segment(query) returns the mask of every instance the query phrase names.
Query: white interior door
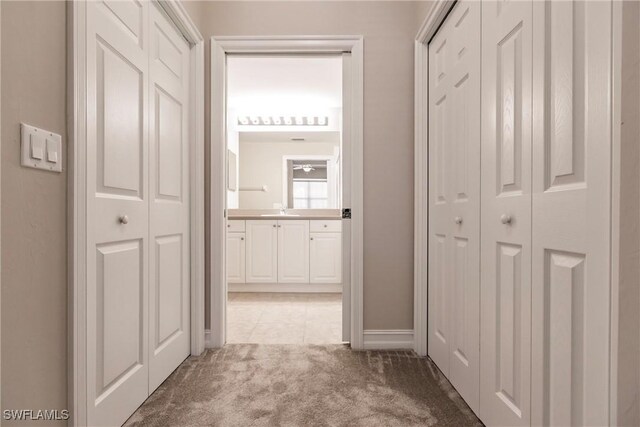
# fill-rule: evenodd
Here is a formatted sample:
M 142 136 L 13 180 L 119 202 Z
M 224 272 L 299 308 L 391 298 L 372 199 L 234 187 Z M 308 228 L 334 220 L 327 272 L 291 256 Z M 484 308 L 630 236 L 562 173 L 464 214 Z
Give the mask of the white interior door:
M 534 123 L 533 176 L 533 309 L 532 398 L 532 425 L 558 426 L 609 425 L 609 322 L 610 216 L 611 154 L 610 107 L 612 5 L 610 1 L 534 2 Z
M 482 3 L 482 188 L 481 215 L 482 221 L 481 266 L 481 371 L 480 408 L 481 418 L 486 425 L 530 425 L 531 341 L 531 195 L 532 83 L 532 1 L 502 2 L 487 1 Z
M 148 167 L 148 119 L 147 114 L 149 73 L 146 47 L 150 7 L 148 2 L 118 2 L 87 2 L 87 71 L 87 246 L 86 250 L 87 276 L 87 419 L 89 425 L 120 426 L 147 397 L 149 388 L 148 349 L 149 214 Z
M 430 303 L 429 354 L 474 411 L 479 411 L 479 380 L 480 214 L 480 24 L 481 3 L 476 1 L 458 1 L 429 46 L 430 66 L 429 84 L 430 122 L 429 152 L 431 180 L 437 184 L 430 194 L 430 270 L 433 274 L 429 283 Z
M 149 305 L 150 322 L 149 326 L 149 388 L 152 393 L 190 353 L 190 242 L 189 195 L 189 45 L 155 3 L 151 10 L 150 46 L 149 115 L 149 188 L 150 192 Z
M 451 275 L 450 263 L 452 220 L 452 187 L 449 182 L 451 165 L 452 115 L 452 83 L 453 77 L 451 71 L 453 55 L 451 46 L 452 26 L 451 21 L 447 21 L 429 43 L 429 157 L 429 229 L 428 248 L 429 258 L 428 281 L 429 304 L 428 319 L 428 354 L 447 377 L 449 373 L 450 321 L 451 296 L 447 284 Z
M 278 283 L 309 283 L 309 221 L 299 220 L 279 220 L 278 223 Z
M 278 246 L 277 220 L 248 220 L 246 223 L 246 279 L 247 283 L 276 283 L 278 278 L 277 267 L 277 250 Z

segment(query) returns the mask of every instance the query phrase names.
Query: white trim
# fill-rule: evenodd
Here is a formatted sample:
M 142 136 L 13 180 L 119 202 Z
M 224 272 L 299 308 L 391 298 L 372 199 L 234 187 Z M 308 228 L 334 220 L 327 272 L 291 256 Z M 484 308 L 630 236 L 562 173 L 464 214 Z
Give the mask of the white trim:
M 414 163 L 414 260 L 414 308 L 415 352 L 421 356 L 426 356 L 428 352 L 428 203 L 428 125 L 427 117 L 428 111 L 428 43 L 434 35 L 456 2 L 449 0 L 437 0 L 431 8 L 416 37 L 414 50 L 415 58 L 414 64 L 415 68 L 414 131 Z
M 618 378 L 619 374 L 618 357 L 618 351 L 620 343 L 619 318 L 619 311 L 620 257 L 619 250 L 621 228 L 620 217 L 621 191 L 621 127 L 622 105 L 621 101 L 622 81 L 622 62 L 623 2 L 612 1 L 612 32 L 611 109 L 611 133 L 612 145 L 611 160 L 612 164 L 611 173 L 611 232 L 610 261 L 611 268 L 610 275 L 611 279 L 610 292 L 610 329 L 609 382 L 609 423 L 613 426 L 618 425 Z
M 363 349 L 368 350 L 409 349 L 414 349 L 414 330 L 364 330 L 364 344 Z
M 228 283 L 228 292 L 249 292 L 272 293 L 342 293 L 342 284 L 328 284 L 306 283 Z
M 68 295 L 68 405 L 71 417 L 68 425 L 82 426 L 87 424 L 86 328 L 86 165 L 86 18 L 86 2 L 67 2 L 67 18 L 69 22 L 67 36 L 70 47 L 67 51 L 68 73 L 68 99 L 73 100 L 68 105 L 69 153 L 67 165 L 68 171 L 68 268 L 69 272 Z M 204 319 L 204 117 L 204 40 L 198 31 L 179 0 L 156 0 L 191 45 L 192 82 L 190 92 L 192 106 L 191 123 L 195 131 L 191 136 L 191 160 L 195 166 L 190 168 L 191 208 L 191 353 L 198 356 L 204 349 L 205 342 Z
M 456 1 L 454 0 L 436 0 L 432 7 L 431 7 L 416 36 L 416 40 L 421 43 L 427 44 L 437 31 L 440 26 L 444 21 L 447 15 L 452 8 Z
M 351 69 L 352 92 L 350 96 L 352 103 L 349 131 L 351 147 L 351 207 L 352 211 L 351 228 L 351 348 L 363 349 L 363 127 L 364 86 L 363 63 L 364 59 L 363 40 L 362 36 L 290 36 L 244 37 L 229 36 L 211 38 L 211 222 L 211 311 L 210 315 L 211 337 L 210 344 L 214 347 L 221 347 L 225 342 L 226 294 L 225 251 L 226 161 L 225 74 L 226 53 L 339 53 L 350 52 L 353 65 Z

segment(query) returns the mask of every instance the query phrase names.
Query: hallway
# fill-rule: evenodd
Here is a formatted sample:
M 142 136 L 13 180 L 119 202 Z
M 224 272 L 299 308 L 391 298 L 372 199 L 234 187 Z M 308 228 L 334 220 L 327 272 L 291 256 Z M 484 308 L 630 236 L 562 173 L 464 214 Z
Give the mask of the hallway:
M 418 357 L 413 351 L 353 351 L 342 345 L 309 346 L 232 344 L 218 350 L 208 350 L 200 357 L 187 359 L 149 398 L 127 422 L 125 426 L 175 426 L 218 425 L 222 426 L 277 425 L 295 425 L 405 426 L 410 425 L 439 426 L 467 426 L 482 425 L 447 381 L 428 359 Z

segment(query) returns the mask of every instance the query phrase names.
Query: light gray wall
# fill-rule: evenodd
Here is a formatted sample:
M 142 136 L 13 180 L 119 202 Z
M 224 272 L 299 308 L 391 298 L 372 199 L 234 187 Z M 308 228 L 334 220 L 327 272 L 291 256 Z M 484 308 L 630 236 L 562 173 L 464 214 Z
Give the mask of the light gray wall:
M 427 13 L 423 2 L 376 1 L 372 2 L 348 1 L 324 2 L 215 2 L 190 7 L 199 8 L 201 31 L 207 40 L 214 35 L 364 35 L 365 106 L 364 113 L 364 208 L 364 329 L 413 329 L 413 177 L 414 75 L 413 71 L 414 39 L 421 20 L 418 15 Z M 206 159 L 209 155 L 208 142 Z M 210 134 L 207 127 L 207 141 Z
M 63 140 L 63 166 L 66 170 L 66 122 L 65 115 L 66 75 L 65 2 L 13 2 L 1 1 L 1 59 L 2 165 L 1 169 L 2 211 L 1 221 L 2 245 L 2 408 L 62 409 L 67 407 L 67 344 L 66 193 L 66 172 L 59 174 L 20 167 L 20 121 L 62 134 Z M 3 420 L 3 425 L 13 425 Z

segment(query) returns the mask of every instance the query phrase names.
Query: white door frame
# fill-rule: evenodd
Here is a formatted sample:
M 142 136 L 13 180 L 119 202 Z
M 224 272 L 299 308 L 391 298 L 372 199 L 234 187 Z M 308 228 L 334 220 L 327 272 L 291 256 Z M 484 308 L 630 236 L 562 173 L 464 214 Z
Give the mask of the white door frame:
M 344 124 L 350 143 L 349 156 L 344 156 L 351 175 L 351 206 L 352 210 L 350 252 L 351 275 L 350 289 L 350 342 L 353 349 L 363 349 L 363 111 L 364 107 L 363 40 L 362 36 L 276 36 L 256 37 L 230 36 L 230 37 L 211 37 L 211 185 L 210 240 L 211 244 L 210 259 L 211 272 L 210 313 L 210 330 L 207 335 L 207 347 L 222 347 L 226 341 L 226 309 L 227 293 L 225 264 L 226 230 L 225 224 L 226 194 L 226 55 L 230 53 L 256 54 L 263 53 L 330 53 L 334 54 L 351 53 L 351 64 L 347 78 L 351 81 L 350 105 L 349 122 Z
M 67 3 L 68 37 L 71 45 L 68 51 L 68 126 L 69 130 L 68 181 L 68 265 L 69 273 L 67 310 L 68 314 L 68 405 L 71 417 L 68 425 L 83 426 L 87 424 L 87 363 L 86 262 L 86 182 L 87 178 L 86 161 L 86 89 L 87 70 L 86 63 L 86 4 L 80 0 Z M 191 257 L 190 285 L 191 303 L 191 355 L 200 355 L 204 349 L 204 185 L 204 40 L 179 0 L 155 0 L 165 12 L 191 46 L 190 57 L 191 74 L 190 79 L 191 126 L 190 149 L 190 195 Z
M 415 86 L 414 115 L 415 113 L 414 145 L 415 178 L 414 203 L 414 349 L 419 356 L 427 356 L 428 330 L 428 183 L 428 67 L 428 43 L 435 34 L 456 2 L 455 0 L 437 0 L 430 10 L 417 35 L 414 45 Z

